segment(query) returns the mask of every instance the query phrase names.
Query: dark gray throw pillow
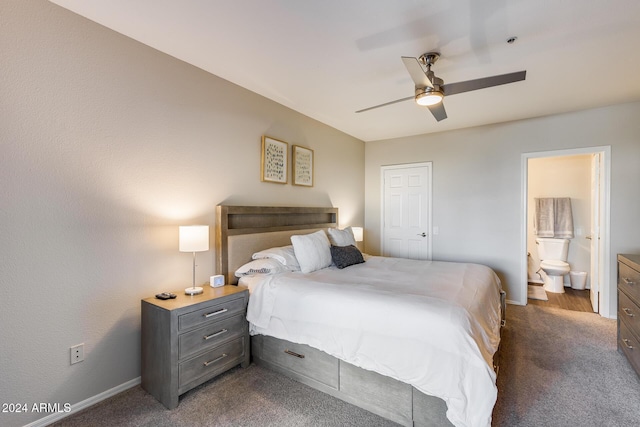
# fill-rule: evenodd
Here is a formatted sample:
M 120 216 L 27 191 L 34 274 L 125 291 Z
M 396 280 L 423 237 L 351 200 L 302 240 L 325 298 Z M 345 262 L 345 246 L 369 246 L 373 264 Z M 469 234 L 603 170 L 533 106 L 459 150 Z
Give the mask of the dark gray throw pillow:
M 348 246 L 332 246 L 330 247 L 333 263 L 340 269 L 356 264 L 363 263 L 365 262 L 362 254 L 353 244 Z

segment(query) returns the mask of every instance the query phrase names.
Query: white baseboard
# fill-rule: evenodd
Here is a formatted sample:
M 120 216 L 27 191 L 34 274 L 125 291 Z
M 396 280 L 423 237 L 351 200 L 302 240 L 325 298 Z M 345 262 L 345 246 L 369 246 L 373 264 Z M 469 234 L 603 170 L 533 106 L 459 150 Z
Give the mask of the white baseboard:
M 109 398 L 126 390 L 141 384 L 141 377 L 138 377 L 131 380 L 82 401 L 72 405 L 69 412 L 62 412 L 54 413 L 31 423 L 24 426 L 25 427 L 45 427 L 71 415 L 89 407 Z

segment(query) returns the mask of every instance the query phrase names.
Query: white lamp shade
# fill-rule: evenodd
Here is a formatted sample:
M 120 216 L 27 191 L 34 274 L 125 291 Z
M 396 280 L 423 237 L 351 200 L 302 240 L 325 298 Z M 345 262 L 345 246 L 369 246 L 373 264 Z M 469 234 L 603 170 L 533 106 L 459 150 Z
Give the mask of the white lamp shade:
M 209 226 L 194 225 L 192 226 L 179 226 L 179 252 L 192 252 L 209 251 Z
M 352 229 L 354 236 L 356 242 L 360 242 L 363 241 L 363 228 L 361 227 L 352 227 Z

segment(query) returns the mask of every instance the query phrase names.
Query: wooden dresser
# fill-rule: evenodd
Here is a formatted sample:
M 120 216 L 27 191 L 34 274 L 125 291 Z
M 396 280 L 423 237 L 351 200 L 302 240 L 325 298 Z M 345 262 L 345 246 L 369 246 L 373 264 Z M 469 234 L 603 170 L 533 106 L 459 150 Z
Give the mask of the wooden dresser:
M 627 358 L 634 369 L 640 376 L 640 255 L 628 255 L 618 254 L 618 311 L 617 315 L 618 319 L 618 350 L 622 352 Z
M 203 294 L 191 296 L 176 292 L 176 299 L 161 300 L 154 297 L 145 299 L 141 301 L 142 387 L 169 409 L 177 407 L 180 395 L 239 364 L 246 368 L 250 362 L 248 323 L 245 317 L 249 294 L 247 288 L 228 285 L 216 288 L 205 286 Z

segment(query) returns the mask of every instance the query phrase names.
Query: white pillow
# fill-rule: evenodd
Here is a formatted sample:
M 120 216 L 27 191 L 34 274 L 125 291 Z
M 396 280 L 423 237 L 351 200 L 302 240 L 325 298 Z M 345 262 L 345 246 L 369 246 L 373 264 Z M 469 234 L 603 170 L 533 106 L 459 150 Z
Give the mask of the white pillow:
M 326 234 L 322 229 L 309 235 L 295 235 L 290 238 L 294 249 L 295 255 L 300 265 L 302 273 L 309 273 L 330 266 L 332 262 L 330 247 L 331 246 Z
M 235 277 L 241 277 L 259 274 L 266 275 L 271 275 L 290 271 L 287 267 L 283 265 L 278 261 L 274 259 L 258 259 L 245 264 L 235 271 Z
M 256 260 L 257 259 L 271 258 L 276 260 L 293 270 L 299 270 L 300 268 L 298 261 L 296 258 L 292 244 L 287 246 L 276 247 L 257 252 L 252 255 L 252 259 Z
M 342 247 L 351 245 L 356 246 L 356 243 L 352 228 L 353 227 L 347 227 L 346 229 L 340 230 L 336 228 L 329 228 L 327 231 L 332 245 Z

